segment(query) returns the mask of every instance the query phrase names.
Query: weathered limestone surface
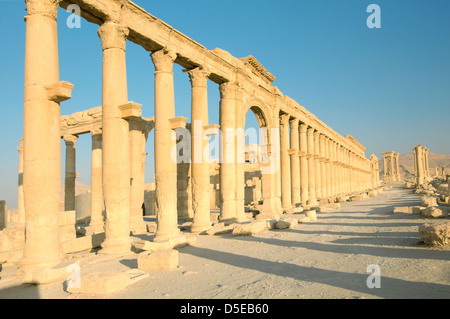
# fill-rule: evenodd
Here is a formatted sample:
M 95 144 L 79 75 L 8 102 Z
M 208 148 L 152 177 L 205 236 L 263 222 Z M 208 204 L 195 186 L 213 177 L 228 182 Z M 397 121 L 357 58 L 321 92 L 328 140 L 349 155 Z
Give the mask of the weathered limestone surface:
M 450 222 L 444 222 L 446 223 L 434 224 L 425 224 L 419 227 L 419 232 L 421 237 L 426 244 L 433 246 L 447 246 L 450 242 Z
M 254 222 L 240 224 L 233 229 L 232 234 L 234 236 L 249 236 L 257 234 L 265 230 L 267 226 L 266 221 L 262 220 L 258 221 L 252 221 Z
M 433 206 L 429 206 L 421 212 L 422 216 L 426 218 L 444 218 L 448 216 L 448 213 L 437 207 Z
M 140 269 L 148 272 L 155 271 L 159 271 L 170 270 L 175 269 L 178 265 L 178 250 L 168 249 L 166 250 L 161 250 L 150 252 L 144 252 L 139 254 L 138 259 L 138 269 Z

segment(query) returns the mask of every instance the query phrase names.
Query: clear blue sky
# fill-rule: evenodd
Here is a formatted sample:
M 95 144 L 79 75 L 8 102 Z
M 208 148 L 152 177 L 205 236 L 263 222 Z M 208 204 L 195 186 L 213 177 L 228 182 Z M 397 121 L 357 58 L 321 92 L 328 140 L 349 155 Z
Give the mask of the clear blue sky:
M 366 156 L 392 150 L 408 154 L 415 145 L 422 143 L 438 154 L 450 154 L 450 1 L 446 0 L 314 0 L 209 1 L 205 0 L 137 1 L 138 5 L 209 49 L 222 48 L 238 58 L 253 55 L 277 78 L 274 84 L 284 93 L 297 101 L 341 135 L 351 134 L 367 147 Z M 2 116 L 0 127 L 0 199 L 5 199 L 10 209 L 17 206 L 18 143 L 23 134 L 23 90 L 25 23 L 22 17 L 26 15 L 24 0 L 0 0 L 0 26 L 3 32 L 0 48 L 0 89 Z M 74 83 L 73 97 L 70 101 L 62 103 L 62 114 L 68 114 L 101 105 L 101 48 L 97 33 L 98 26 L 82 20 L 80 29 L 68 29 L 65 23 L 70 14 L 60 8 L 58 22 L 60 65 L 60 79 Z M 153 65 L 147 51 L 128 41 L 127 57 L 129 100 L 143 104 L 143 116 L 153 116 Z M 190 86 L 187 75 L 176 65 L 175 74 L 176 116 L 190 117 Z M 81 136 L 77 144 L 77 171 L 81 173 L 80 182 L 90 185 L 90 136 Z M 218 109 L 219 95 L 217 85 L 209 81 L 209 114 L 211 123 L 218 123 Z M 368 29 L 366 7 L 373 2 L 381 7 L 381 29 Z M 153 134 L 149 138 L 147 172 L 153 171 Z M 252 116 L 248 115 L 250 125 L 255 125 Z M 148 172 L 145 177 L 149 182 L 152 178 Z M 62 147 L 62 162 L 64 166 L 64 147 Z

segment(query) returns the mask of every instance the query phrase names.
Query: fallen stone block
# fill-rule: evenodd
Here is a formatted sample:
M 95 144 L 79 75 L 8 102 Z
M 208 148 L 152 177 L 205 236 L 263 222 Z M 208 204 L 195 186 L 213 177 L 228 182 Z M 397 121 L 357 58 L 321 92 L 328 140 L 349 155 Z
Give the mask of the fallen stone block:
M 293 210 L 293 214 L 298 214 L 303 212 L 304 210 L 304 208 L 299 206 L 300 207 L 295 207 Z
M 182 235 L 174 237 L 165 241 L 157 242 L 150 241 L 146 240 L 135 240 L 132 244 L 134 248 L 141 250 L 147 251 L 151 251 L 168 250 L 176 248 L 180 248 L 188 245 L 192 245 L 196 243 L 197 236 L 193 234 L 185 234 L 187 235 Z
M 298 218 L 298 223 L 307 223 L 311 222 L 311 221 L 310 217 L 305 216 L 305 217 Z
M 276 219 L 277 221 L 280 217 L 281 216 L 277 213 L 260 213 L 255 216 L 255 220 L 271 220 Z
M 450 222 L 444 222 L 446 223 L 434 224 L 425 224 L 419 227 L 419 232 L 421 237 L 425 243 L 425 244 L 433 246 L 447 246 L 450 242 Z
M 401 213 L 411 214 L 413 209 L 412 207 L 406 206 L 404 207 L 395 207 L 393 211 L 394 214 Z
M 425 208 L 426 207 L 420 206 L 413 206 L 412 209 L 412 214 L 416 215 L 420 215 Z
M 309 211 L 305 211 L 305 216 L 310 219 L 308 220 L 312 222 L 317 221 L 317 219 L 316 210 L 307 210 Z
M 276 223 L 277 225 L 278 220 L 272 219 L 274 220 L 266 220 L 266 229 L 270 230 L 271 229 L 275 229 L 276 227 Z
M 421 205 L 424 206 L 428 207 L 433 206 L 438 206 L 437 199 L 437 197 L 431 196 L 423 196 L 421 199 Z
M 66 254 L 70 253 L 83 252 L 81 251 L 91 250 L 95 248 L 101 247 L 101 245 L 105 239 L 105 233 L 97 233 L 95 234 L 89 235 L 70 240 L 65 241 L 61 244 L 63 244 L 63 250 Z
M 143 270 L 147 272 L 158 271 L 170 270 L 175 269 L 178 265 L 178 251 L 173 249 L 166 250 L 162 250 L 150 252 L 143 252 L 138 255 L 138 269 Z
M 276 228 L 279 229 L 293 228 L 298 224 L 298 220 L 295 218 L 287 218 L 279 220 L 276 224 Z
M 131 282 L 130 276 L 125 272 L 106 271 L 106 272 L 88 274 L 81 276 L 79 283 L 75 282 L 73 283 L 69 283 L 69 287 L 67 289 L 68 292 L 76 294 L 108 295 L 121 291 L 128 287 Z
M 430 206 L 422 211 L 422 216 L 426 218 L 443 218 L 447 217 L 448 214 L 437 207 L 433 206 Z
M 265 220 L 257 220 L 259 221 L 254 221 L 249 223 L 241 224 L 237 225 L 233 230 L 232 233 L 233 236 L 250 236 L 261 232 L 265 230 L 267 225 L 265 224 L 267 224 Z

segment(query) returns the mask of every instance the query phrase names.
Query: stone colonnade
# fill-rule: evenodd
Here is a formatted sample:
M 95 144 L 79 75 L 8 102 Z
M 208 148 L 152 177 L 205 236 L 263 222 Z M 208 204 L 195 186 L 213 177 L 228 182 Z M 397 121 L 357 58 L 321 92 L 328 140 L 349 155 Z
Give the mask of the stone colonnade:
M 171 156 L 176 143 L 172 137 L 174 130 L 186 128 L 186 118 L 175 116 L 173 64 L 177 63 L 184 67 L 191 81 L 192 149 L 209 147 L 203 137 L 211 128 L 207 116 L 207 81 L 212 81 L 219 85 L 220 171 L 221 220 L 226 222 L 245 221 L 244 198 L 244 149 L 239 146 L 244 137 L 235 132 L 245 127 L 245 114 L 250 109 L 256 114 L 261 128 L 268 129 L 261 144 L 264 159 L 262 171 L 263 203 L 261 213 L 273 217 L 298 205 L 313 205 L 338 195 L 371 189 L 373 169 L 365 155 L 365 149 L 353 136 L 340 136 L 296 102 L 281 93 L 279 89 L 271 85 L 275 78 L 252 56 L 239 59 L 220 49 L 209 50 L 154 17 L 130 1 L 100 0 L 94 2 L 87 0 L 60 1 L 56 0 L 27 0 L 25 71 L 23 181 L 26 233 L 24 255 L 20 263 L 22 271 L 51 268 L 65 259 L 55 217 L 59 210 L 59 196 L 61 181 L 61 136 L 66 142 L 66 210 L 74 210 L 74 185 L 76 176 L 75 155 L 77 137 L 83 133 L 92 133 L 92 215 L 90 232 L 102 231 L 101 193 L 103 193 L 106 216 L 104 225 L 105 237 L 100 253 L 109 254 L 126 254 L 131 250 L 130 230 L 142 228 L 139 206 L 142 202 L 143 164 L 145 156 L 145 142 L 149 129 L 154 128 L 156 203 L 157 226 L 154 241 L 164 241 L 179 234 L 177 215 L 177 163 Z M 83 131 L 63 130 L 60 120 L 60 103 L 70 98 L 73 84 L 59 81 L 58 51 L 56 23 L 58 6 L 65 7 L 72 3 L 79 5 L 85 20 L 100 25 L 98 33 L 103 54 L 103 69 L 101 117 L 94 118 L 98 125 Z M 126 41 L 137 43 L 151 53 L 149 58 L 155 67 L 155 116 L 151 123 L 141 117 L 141 105 L 128 100 L 126 70 Z M 209 194 L 207 159 L 193 150 L 191 170 L 194 223 L 191 231 L 199 232 L 210 227 L 208 204 Z
M 400 181 L 401 177 L 400 178 L 399 161 L 399 153 L 393 152 L 395 151 L 389 151 L 391 152 L 386 152 L 382 153 L 384 165 L 384 172 L 383 181 L 386 183 L 390 183 L 398 181 Z
M 418 145 L 413 148 L 414 154 L 414 163 L 416 179 L 416 183 L 417 187 L 422 186 L 430 177 L 428 157 L 428 153 L 429 149 L 421 145 Z

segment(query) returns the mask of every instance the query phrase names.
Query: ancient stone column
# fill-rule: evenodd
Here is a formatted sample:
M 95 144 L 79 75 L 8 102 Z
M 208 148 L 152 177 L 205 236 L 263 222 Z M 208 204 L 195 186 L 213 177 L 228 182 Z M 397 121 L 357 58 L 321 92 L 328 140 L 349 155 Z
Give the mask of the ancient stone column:
M 91 153 L 91 214 L 90 223 L 86 230 L 87 234 L 92 234 L 102 232 L 104 231 L 103 202 L 102 168 L 102 131 L 100 128 L 91 131 L 92 148 Z
M 129 126 L 130 168 L 130 231 L 136 234 L 143 233 L 147 231 L 145 222 L 143 218 L 143 211 L 142 206 L 144 202 L 145 172 L 145 158 L 147 154 L 145 150 L 147 130 L 148 122 L 140 118 L 129 119 Z
M 102 162 L 103 170 L 103 188 L 106 212 L 106 219 L 105 228 L 106 238 L 102 245 L 102 254 L 117 254 L 128 253 L 131 247 L 130 232 L 130 172 L 129 149 L 129 124 L 122 116 L 120 107 L 128 102 L 127 90 L 126 59 L 125 53 L 126 45 L 126 39 L 129 33 L 128 28 L 113 22 L 104 22 L 98 30 L 103 50 L 102 116 L 103 144 Z
M 383 158 L 384 170 L 384 176 L 388 175 L 387 159 L 387 156 L 383 154 Z
M 57 15 L 59 0 L 28 0 L 27 3 L 25 55 L 24 100 L 24 144 L 23 181 L 24 203 L 26 214 L 26 239 L 23 257 L 20 262 L 20 268 L 22 272 L 39 268 L 50 268 L 60 263 L 64 258 L 61 241 L 59 235 L 59 222 L 57 217 L 60 209 L 61 175 L 60 102 L 69 99 L 73 86 L 66 82 L 59 82 L 58 44 L 57 35 Z
M 236 173 L 235 177 L 236 179 L 235 183 L 236 187 L 235 197 L 236 211 L 236 217 L 238 222 L 243 222 L 248 220 L 245 215 L 245 114 L 241 111 L 244 107 L 243 103 L 242 88 L 241 84 L 237 83 L 237 88 L 235 97 L 236 107 L 236 121 L 235 128 L 236 126 L 235 139 L 235 157 Z
M 315 131 L 313 137 L 314 135 L 314 152 L 315 172 L 316 198 L 318 199 L 322 198 L 321 187 L 321 174 L 320 153 L 320 133 L 317 131 Z
M 165 241 L 179 234 L 177 212 L 177 164 L 175 160 L 171 158 L 171 152 L 176 146 L 176 141 L 172 139 L 173 130 L 170 120 L 175 118 L 174 83 L 173 82 L 173 64 L 176 58 L 176 54 L 172 51 L 160 50 L 150 54 L 155 67 L 155 157 L 155 174 L 157 229 L 154 241 Z
M 23 225 L 25 224 L 25 206 L 24 202 L 23 183 L 23 139 L 20 139 L 20 144 L 18 148 L 17 149 L 19 152 L 19 162 L 18 183 L 18 216 L 17 220 L 18 224 Z
M 392 175 L 394 182 L 395 180 L 394 165 L 394 153 L 391 153 L 390 156 L 390 175 Z
M 396 169 L 396 180 L 398 181 L 400 180 L 400 176 L 399 161 L 399 153 L 395 153 Z
M 425 176 L 424 175 L 423 156 L 423 147 L 420 145 L 419 145 L 415 147 L 415 151 L 417 167 L 417 177 L 416 175 L 417 181 L 417 187 L 421 186 L 424 184 L 424 180 Z
M 429 167 L 429 149 L 425 147 L 424 148 L 424 161 L 425 167 L 426 177 L 430 178 L 431 177 Z
M 329 197 L 333 196 L 332 190 L 331 171 L 331 166 L 330 145 L 330 139 L 327 137 L 325 137 L 325 142 L 324 147 L 325 155 L 326 161 L 325 159 L 326 175 L 326 176 L 327 197 Z
M 329 147 L 330 165 L 330 174 L 331 192 L 332 196 L 338 195 L 337 194 L 336 186 L 336 182 L 335 165 L 336 167 L 335 160 L 335 145 L 334 147 L 335 142 L 334 141 L 330 139 Z
M 282 114 L 280 117 L 280 141 L 281 175 L 281 196 L 282 206 L 283 210 L 288 210 L 292 208 L 291 195 L 291 165 L 289 155 L 289 114 Z
M 191 165 L 192 187 L 192 203 L 194 215 L 191 232 L 198 233 L 206 230 L 211 227 L 210 212 L 210 201 L 209 186 L 210 182 L 209 171 L 209 158 L 203 158 L 209 155 L 209 141 L 205 135 L 205 127 L 209 124 L 208 111 L 207 82 L 210 72 L 203 68 L 198 67 L 188 72 L 191 84 L 191 119 L 192 123 L 191 130 Z
M 299 120 L 294 118 L 290 120 L 290 141 L 291 145 L 290 150 L 291 174 L 291 183 L 292 201 L 292 205 L 295 206 L 301 203 L 300 194 L 300 175 L 299 150 Z
M 73 135 L 65 135 L 64 138 L 66 147 L 65 168 L 65 186 L 64 207 L 65 211 L 71 211 L 75 210 L 75 191 L 76 169 L 76 142 L 79 136 Z
M 308 174 L 308 195 L 309 193 L 308 201 L 308 205 L 317 205 L 316 190 L 316 180 L 315 159 L 314 157 L 315 153 L 314 146 L 315 148 L 314 137 L 314 128 L 310 127 L 307 131 L 307 142 Z
M 319 154 L 320 172 L 321 184 L 320 182 L 321 188 L 321 192 L 322 198 L 327 198 L 328 196 L 327 192 L 326 177 L 325 155 L 325 135 L 320 133 L 319 138 Z
M 308 164 L 307 153 L 308 149 L 307 138 L 307 130 L 308 126 L 305 124 L 300 124 L 300 153 L 299 151 L 300 158 L 300 175 L 301 197 L 301 202 L 302 206 L 306 206 L 309 198 L 309 188 L 308 181 L 309 183 L 308 172 Z
M 236 191 L 236 179 L 235 146 L 236 111 L 236 97 L 237 85 L 232 82 L 226 82 L 219 85 L 221 99 L 220 102 L 220 114 L 219 118 L 221 135 L 219 151 L 220 163 L 220 186 L 221 208 L 221 213 L 220 220 L 227 222 L 237 220 Z

